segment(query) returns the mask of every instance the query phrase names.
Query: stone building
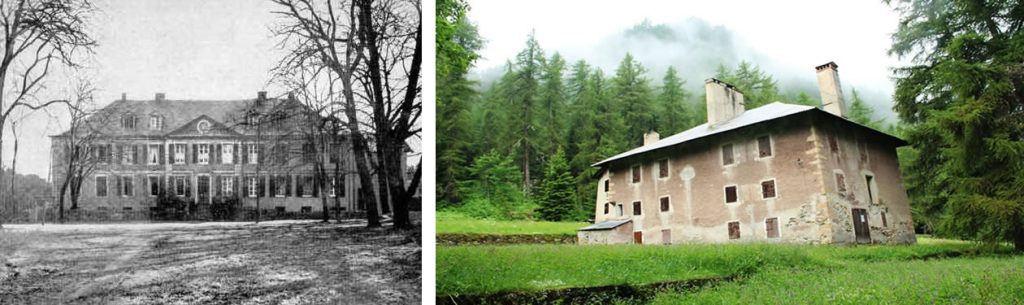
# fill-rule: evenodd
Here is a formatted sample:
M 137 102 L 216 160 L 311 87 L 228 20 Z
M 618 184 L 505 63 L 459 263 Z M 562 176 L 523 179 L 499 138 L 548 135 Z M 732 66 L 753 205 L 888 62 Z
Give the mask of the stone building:
M 291 98 L 280 99 L 267 97 L 265 92 L 259 92 L 256 99 L 214 101 L 168 100 L 159 92 L 153 100 L 129 100 L 124 97 L 111 103 L 88 119 L 100 135 L 89 148 L 98 161 L 94 171 L 84 181 L 79 202 L 79 209 L 90 210 L 147 211 L 156 206 L 156 200 L 161 192 L 193 202 L 200 206 L 212 203 L 216 197 L 239 197 L 244 207 L 254 208 L 258 197 L 261 209 L 277 212 L 312 213 L 322 211 L 321 195 L 313 177 L 313 159 L 324 156 L 329 188 L 325 193 L 332 210 L 337 200 L 342 211 L 363 211 L 367 202 L 358 198 L 358 181 L 347 141 L 332 143 L 320 152 L 310 144 L 302 129 L 311 123 L 301 115 L 305 106 Z M 51 169 L 56 186 L 64 179 L 66 172 L 62 141 L 68 141 L 68 132 L 51 137 Z
M 601 168 L 595 207 L 595 224 L 577 232 L 581 244 L 609 243 L 669 244 L 695 242 L 758 242 L 821 243 L 916 243 L 910 209 L 900 173 L 896 148 L 907 144 L 903 140 L 846 119 L 844 102 L 835 62 L 816 67 L 822 99 L 821 108 L 776 102 L 749 110 L 744 108 L 743 95 L 733 87 L 715 79 L 705 82 L 708 123 L 663 139 L 653 132 L 644 135 L 644 145 L 596 163 Z

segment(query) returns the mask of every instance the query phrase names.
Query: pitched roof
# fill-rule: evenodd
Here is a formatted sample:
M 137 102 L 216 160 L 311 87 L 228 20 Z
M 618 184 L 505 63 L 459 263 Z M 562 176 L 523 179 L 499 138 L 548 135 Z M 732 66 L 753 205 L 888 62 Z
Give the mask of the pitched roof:
M 256 99 L 228 100 L 162 100 L 115 100 L 90 117 L 90 120 L 108 120 L 98 129 L 102 133 L 109 136 L 163 136 L 176 130 L 204 115 L 230 128 L 234 127 L 231 122 L 237 122 L 244 118 L 245 110 L 255 104 Z M 138 119 L 136 129 L 121 129 L 120 120 L 124 114 L 132 114 Z M 153 130 L 149 128 L 149 115 L 157 115 L 163 117 L 163 130 Z M 263 103 L 264 107 L 280 104 L 281 99 L 268 99 Z M 66 131 L 56 136 L 63 136 L 68 132 Z
M 587 231 L 608 230 L 613 229 L 624 224 L 633 221 L 630 219 L 623 220 L 612 220 L 606 221 L 588 226 L 580 229 L 577 231 Z
M 669 147 L 748 126 L 779 119 L 797 114 L 809 112 L 819 112 L 833 119 L 840 120 L 847 122 L 894 140 L 901 145 L 907 144 L 903 140 L 833 114 L 812 106 L 798 105 L 775 102 L 754 109 L 748 110 L 730 120 L 710 126 L 706 123 L 674 135 L 662 139 L 654 143 L 629 150 L 596 163 L 591 166 L 600 166 L 615 161 Z

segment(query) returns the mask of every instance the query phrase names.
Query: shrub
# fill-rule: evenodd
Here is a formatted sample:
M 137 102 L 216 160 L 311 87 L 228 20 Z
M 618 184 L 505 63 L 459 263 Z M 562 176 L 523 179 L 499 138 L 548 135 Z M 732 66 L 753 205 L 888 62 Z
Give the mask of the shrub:
M 218 196 L 213 198 L 213 200 L 210 206 L 210 213 L 214 220 L 233 220 L 241 208 L 241 200 L 236 196 Z

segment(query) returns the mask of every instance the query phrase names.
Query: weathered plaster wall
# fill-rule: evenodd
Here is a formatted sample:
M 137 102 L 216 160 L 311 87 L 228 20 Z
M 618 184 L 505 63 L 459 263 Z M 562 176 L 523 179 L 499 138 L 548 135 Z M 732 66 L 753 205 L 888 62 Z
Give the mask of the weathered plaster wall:
M 579 231 L 577 233 L 577 244 L 629 244 L 633 243 L 632 237 L 633 231 L 633 223 L 625 223 L 613 229 L 609 230 Z

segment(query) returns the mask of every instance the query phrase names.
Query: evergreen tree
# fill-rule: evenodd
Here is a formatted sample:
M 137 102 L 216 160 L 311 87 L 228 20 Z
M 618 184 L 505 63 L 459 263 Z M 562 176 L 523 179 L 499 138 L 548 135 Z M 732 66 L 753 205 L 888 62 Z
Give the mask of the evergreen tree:
M 658 110 L 656 114 L 656 131 L 663 135 L 670 135 L 675 134 L 697 125 L 692 114 L 694 110 L 691 104 L 687 103 L 691 94 L 682 88 L 686 82 L 680 79 L 675 68 L 670 66 L 666 72 L 657 99 Z
M 541 219 L 552 221 L 559 221 L 567 219 L 571 217 L 577 205 L 576 196 L 575 182 L 571 174 L 563 151 L 559 150 L 549 159 L 546 165 L 544 179 L 542 183 L 540 195 L 538 199 L 540 207 L 538 212 Z
M 469 169 L 471 179 L 467 182 L 467 188 L 464 192 L 468 194 L 471 199 L 484 207 L 477 206 L 475 209 L 495 212 L 484 212 L 474 216 L 484 216 L 492 213 L 497 215 L 488 215 L 500 218 L 509 218 L 518 205 L 522 204 L 524 199 L 520 190 L 521 174 L 514 164 L 511 158 L 506 157 L 494 150 L 478 157 Z
M 510 124 L 508 128 L 513 137 L 509 143 L 513 148 L 519 161 L 523 175 L 522 185 L 524 193 L 528 194 L 532 186 L 531 175 L 537 168 L 531 169 L 531 165 L 535 162 L 538 138 L 535 114 L 539 97 L 538 92 L 545 62 L 545 58 L 542 50 L 533 33 L 527 39 L 526 47 L 517 55 L 514 67 L 512 71 L 513 76 L 507 88 L 505 96 L 510 100 L 508 120 Z
M 622 119 L 626 122 L 625 138 L 630 147 L 636 147 L 642 145 L 643 134 L 654 129 L 655 124 L 651 99 L 651 92 L 648 81 L 644 75 L 647 70 L 627 52 L 617 69 L 615 77 L 611 81 L 615 100 L 618 104 Z M 615 130 L 604 130 L 604 132 L 615 132 Z
M 889 53 L 912 57 L 912 65 L 896 69 L 895 109 L 903 121 L 909 124 L 907 139 L 919 153 L 907 173 L 914 176 L 908 182 L 918 183 L 907 189 L 919 189 L 928 194 L 927 204 L 941 207 L 942 215 L 938 226 L 939 232 L 982 241 L 992 245 L 1004 241 L 1012 242 L 1017 250 L 1024 251 L 1024 158 L 1024 53 L 1024 16 L 1018 1 L 977 1 L 955 0 L 945 1 L 912 0 L 908 1 L 887 1 L 902 16 Z
M 780 96 L 776 82 L 772 76 L 761 70 L 758 66 L 742 61 L 735 70 L 730 70 L 720 64 L 714 77 L 734 86 L 744 95 L 745 109 L 753 109 L 774 102 L 780 101 Z
M 439 205 L 460 201 L 461 197 L 458 191 L 457 181 L 465 179 L 466 172 L 468 149 L 472 144 L 467 128 L 467 117 L 469 105 L 476 97 L 476 93 L 473 89 L 474 82 L 467 80 L 466 75 L 473 62 L 477 57 L 476 53 L 483 45 L 475 27 L 468 20 L 465 14 L 469 6 L 460 0 L 440 0 L 436 7 L 436 80 L 440 85 L 436 86 L 437 132 L 436 142 L 437 160 L 437 169 L 436 176 Z
M 563 80 L 567 62 L 556 52 L 544 65 L 542 79 L 543 83 L 540 92 L 540 104 L 538 126 L 541 131 L 539 135 L 542 140 L 538 142 L 539 150 L 543 152 L 543 156 L 538 156 L 542 159 L 549 157 L 563 146 L 565 134 L 563 113 L 565 108 L 566 90 Z
M 851 102 L 849 108 L 849 119 L 853 121 L 880 131 L 884 122 L 883 120 L 874 120 L 872 117 L 875 111 L 863 101 L 855 89 L 853 88 Z

